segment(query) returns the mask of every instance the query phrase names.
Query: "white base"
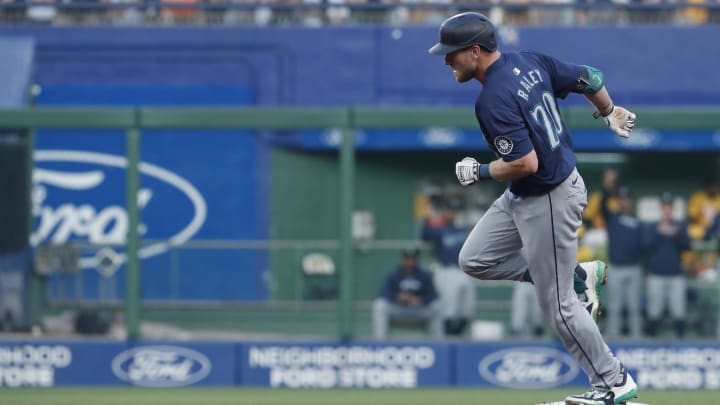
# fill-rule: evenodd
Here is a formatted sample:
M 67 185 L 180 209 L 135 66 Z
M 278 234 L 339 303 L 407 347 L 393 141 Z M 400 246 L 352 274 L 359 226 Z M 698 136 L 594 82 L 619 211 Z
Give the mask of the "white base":
M 504 339 L 504 328 L 503 323 L 497 321 L 481 320 L 474 320 L 471 325 L 471 337 L 473 341 L 496 341 Z
M 556 402 L 544 402 L 536 404 L 537 405 L 565 405 L 567 404 L 563 401 L 558 401 Z M 650 405 L 648 404 L 632 402 L 627 402 L 626 405 Z

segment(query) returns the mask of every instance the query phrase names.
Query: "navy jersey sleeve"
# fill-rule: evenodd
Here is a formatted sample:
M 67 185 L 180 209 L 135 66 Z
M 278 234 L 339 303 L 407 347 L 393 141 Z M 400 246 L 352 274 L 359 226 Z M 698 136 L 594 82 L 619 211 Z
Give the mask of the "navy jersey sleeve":
M 533 145 L 528 132 L 527 126 L 519 110 L 514 111 L 507 107 L 501 104 L 493 105 L 492 108 L 484 108 L 479 101 L 475 107 L 477 119 L 489 145 L 487 145 L 499 155 L 504 161 L 508 162 L 516 160 L 526 155 L 533 150 Z
M 658 223 L 650 223 L 645 226 L 643 234 L 643 245 L 646 250 L 652 250 L 655 246 L 657 242 L 658 238 L 658 233 L 657 231 Z
M 564 99 L 578 84 L 578 80 L 581 76 L 583 69 L 587 69 L 585 66 L 568 63 L 560 61 L 550 56 L 538 53 L 527 53 L 536 59 L 546 70 L 550 74 L 554 95 L 558 98 Z
M 678 224 L 679 229 L 678 233 L 676 237 L 676 244 L 679 250 L 684 251 L 690 249 L 690 240 L 688 232 L 688 228 L 686 222 Z
M 423 286 L 421 294 L 421 298 L 423 305 L 427 305 L 438 298 L 438 294 L 434 285 L 433 278 L 427 273 L 423 272 L 422 275 Z
M 380 293 L 380 296 L 383 297 L 392 302 L 396 301 L 396 297 L 399 290 L 399 281 L 397 276 L 395 272 L 394 272 L 387 275 Z
M 706 240 L 710 240 L 719 236 L 720 236 L 720 215 L 716 215 L 712 224 L 707 228 L 703 239 Z
M 609 206 L 610 192 L 607 188 L 603 188 L 602 193 L 601 204 L 600 202 L 601 214 L 605 221 L 609 221 L 618 215 L 610 210 Z
M 431 227 L 427 218 L 422 224 L 421 239 L 434 245 L 438 245 L 442 236 L 442 228 L 438 227 Z

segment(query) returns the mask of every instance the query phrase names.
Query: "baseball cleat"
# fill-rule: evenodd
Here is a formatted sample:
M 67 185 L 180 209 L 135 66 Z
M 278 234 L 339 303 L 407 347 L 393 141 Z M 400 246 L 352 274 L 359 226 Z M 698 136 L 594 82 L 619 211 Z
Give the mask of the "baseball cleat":
M 593 319 L 597 321 L 601 308 L 600 300 L 602 287 L 606 284 L 608 275 L 608 267 L 602 260 L 596 260 L 595 261 L 579 263 L 579 265 L 586 271 L 586 278 L 585 280 L 586 288 L 584 296 L 585 300 L 581 300 L 584 306 L 591 315 Z
M 621 370 L 621 380 L 615 384 L 609 389 L 593 388 L 584 394 L 568 396 L 565 400 L 565 405 L 606 405 L 627 404 L 627 400 L 637 397 L 637 386 L 632 377 L 623 367 Z

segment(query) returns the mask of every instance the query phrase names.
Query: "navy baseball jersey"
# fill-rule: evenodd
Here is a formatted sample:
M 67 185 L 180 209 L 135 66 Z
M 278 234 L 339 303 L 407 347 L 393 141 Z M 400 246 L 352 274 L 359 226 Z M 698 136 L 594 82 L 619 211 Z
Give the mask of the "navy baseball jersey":
M 444 266 L 457 266 L 459 253 L 468 235 L 468 230 L 462 227 L 458 227 L 453 225 L 445 225 L 437 227 L 431 227 L 426 220 L 422 227 L 421 237 L 423 240 L 431 243 L 438 262 Z
M 576 161 L 574 156 L 570 134 L 562 119 L 555 98 L 565 98 L 577 85 L 585 66 L 564 63 L 545 55 L 532 52 L 506 52 L 487 69 L 484 87 L 476 102 L 475 109 L 477 118 L 486 141 L 497 156 L 507 162 L 516 160 L 535 150 L 539 163 L 537 173 L 510 183 L 510 191 L 519 196 L 537 195 L 549 191 L 566 179 L 574 169 Z
M 397 296 L 399 292 L 409 293 L 422 299 L 423 306 L 437 299 L 437 292 L 434 285 L 432 275 L 417 267 L 414 273 L 407 273 L 399 265 L 396 270 L 389 274 L 386 278 L 383 286 L 380 295 L 390 301 L 397 303 Z

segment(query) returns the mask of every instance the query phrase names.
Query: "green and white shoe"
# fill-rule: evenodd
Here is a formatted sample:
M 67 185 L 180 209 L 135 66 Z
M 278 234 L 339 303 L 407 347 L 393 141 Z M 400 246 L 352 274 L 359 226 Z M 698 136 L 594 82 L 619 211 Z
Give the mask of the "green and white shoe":
M 609 390 L 597 388 L 593 388 L 584 394 L 568 396 L 565 400 L 565 405 L 605 405 L 626 404 L 628 400 L 637 397 L 637 386 L 632 377 L 623 367 L 621 371 L 620 381 L 614 385 Z
M 602 260 L 595 260 L 595 261 L 579 263 L 580 266 L 585 270 L 586 274 L 585 284 L 586 288 L 584 296 L 580 296 L 582 303 L 591 315 L 594 320 L 597 320 L 600 313 L 601 305 L 600 300 L 602 287 L 606 284 L 608 275 L 608 267 Z

